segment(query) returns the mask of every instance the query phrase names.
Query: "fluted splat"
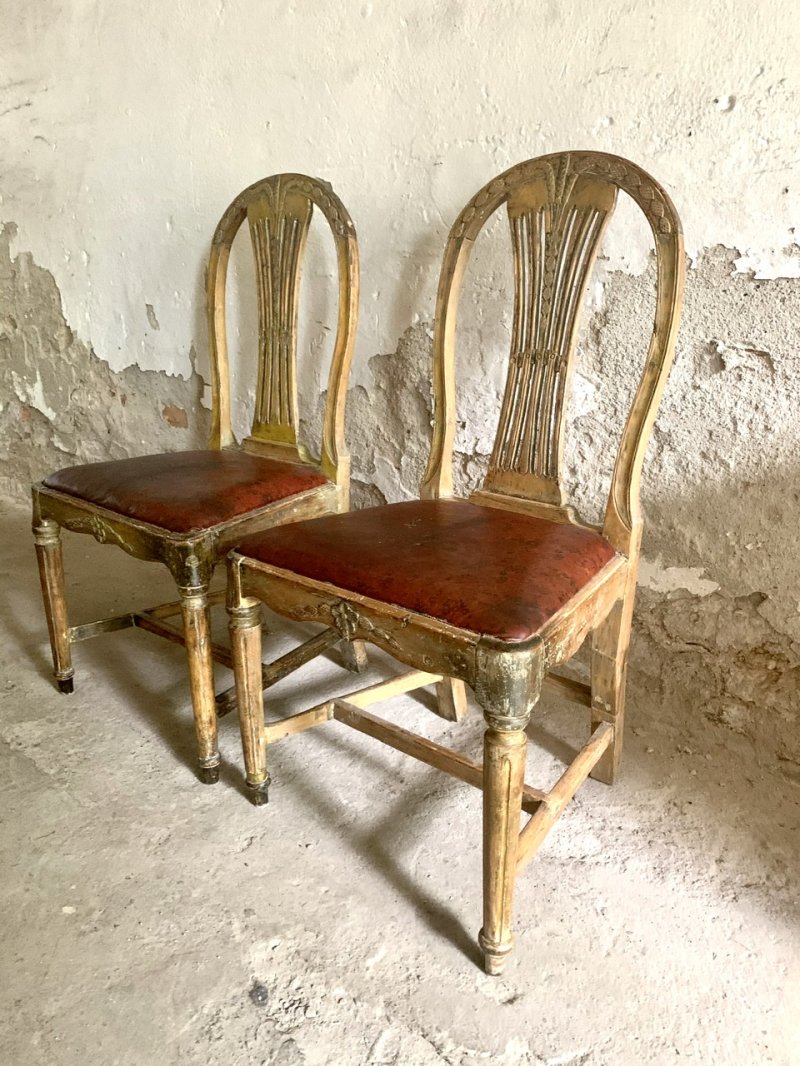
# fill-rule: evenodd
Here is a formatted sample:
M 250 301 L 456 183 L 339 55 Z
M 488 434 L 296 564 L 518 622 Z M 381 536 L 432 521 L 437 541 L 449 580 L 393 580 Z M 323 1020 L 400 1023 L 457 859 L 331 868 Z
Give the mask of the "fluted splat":
M 515 296 L 509 369 L 487 486 L 508 488 L 522 476 L 527 481 L 535 479 L 549 497 L 557 501 L 563 436 L 562 428 L 565 391 L 575 346 L 579 313 L 603 230 L 614 203 L 614 190 L 584 180 L 565 169 L 547 174 L 547 180 L 526 187 L 508 199 L 515 274 Z
M 247 213 L 256 265 L 259 324 L 259 364 L 253 430 L 255 436 L 260 426 L 281 427 L 281 437 L 292 444 L 296 439 L 297 426 L 296 361 L 298 298 L 301 264 L 313 207 L 307 197 L 283 189 L 280 181 L 265 189 L 262 195 L 248 205 Z

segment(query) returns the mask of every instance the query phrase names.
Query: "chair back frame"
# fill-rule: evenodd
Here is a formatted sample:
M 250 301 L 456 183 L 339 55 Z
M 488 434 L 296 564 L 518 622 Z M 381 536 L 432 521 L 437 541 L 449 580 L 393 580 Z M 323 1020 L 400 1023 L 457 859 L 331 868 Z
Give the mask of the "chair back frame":
M 421 488 L 423 499 L 453 495 L 452 458 L 456 420 L 455 349 L 457 306 L 463 277 L 479 232 L 497 209 L 506 203 L 511 230 L 515 285 L 510 361 L 494 446 L 484 486 L 472 496 L 476 501 L 539 514 L 560 521 L 577 521 L 562 497 L 561 471 L 564 439 L 564 409 L 576 346 L 580 312 L 600 243 L 616 204 L 618 189 L 625 191 L 644 212 L 654 237 L 657 268 L 657 295 L 653 331 L 640 382 L 620 440 L 602 531 L 622 555 L 636 556 L 641 532 L 640 475 L 647 444 L 674 354 L 685 275 L 682 227 L 667 192 L 641 168 L 620 157 L 598 152 L 564 152 L 541 157 L 515 165 L 482 188 L 462 210 L 451 229 L 444 256 L 437 297 L 434 336 L 434 426 L 430 457 Z
M 346 388 L 353 352 L 359 290 L 359 264 L 355 228 L 344 205 L 326 182 L 300 174 L 289 173 L 270 176 L 251 185 L 233 200 L 221 218 L 212 241 L 206 280 L 213 413 L 211 447 L 224 448 L 235 444 L 231 421 L 231 395 L 226 323 L 226 287 L 231 245 L 242 224 L 247 220 L 255 259 L 258 305 L 258 363 L 253 424 L 242 447 L 265 456 L 316 465 L 346 496 L 349 479 L 349 458 L 344 437 Z M 315 205 L 329 224 L 335 245 L 338 271 L 338 320 L 329 374 L 319 461 L 313 460 L 298 442 L 297 375 L 297 323 L 300 280 L 307 235 Z

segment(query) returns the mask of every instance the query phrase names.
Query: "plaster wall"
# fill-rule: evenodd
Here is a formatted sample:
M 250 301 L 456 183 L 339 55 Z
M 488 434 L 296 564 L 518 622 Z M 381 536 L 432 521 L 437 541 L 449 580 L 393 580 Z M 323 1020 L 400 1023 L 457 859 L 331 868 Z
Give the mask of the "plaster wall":
M 23 494 L 30 479 L 62 464 L 202 443 L 209 419 L 202 277 L 212 228 L 233 194 L 256 178 L 282 169 L 310 172 L 331 181 L 354 216 L 362 250 L 362 302 L 348 419 L 357 501 L 395 500 L 416 492 L 430 422 L 430 332 L 438 267 L 449 224 L 468 197 L 496 173 L 523 158 L 572 146 L 618 152 L 644 165 L 669 189 L 683 219 L 691 265 L 678 356 L 651 447 L 643 489 L 648 525 L 633 661 L 635 682 L 664 695 L 679 689 L 707 716 L 751 737 L 799 774 L 797 681 L 800 589 L 796 389 L 800 368 L 792 339 L 800 329 L 800 252 L 794 238 L 800 212 L 796 128 L 800 89 L 800 21 L 790 0 L 717 0 L 689 7 L 674 0 L 543 2 L 259 2 L 255 0 L 136 5 L 31 0 L 25 6 L 0 0 L 0 223 L 0 443 L 5 451 L 2 488 Z M 632 390 L 649 331 L 652 283 L 646 227 L 623 205 L 612 227 L 590 302 L 572 403 L 577 426 L 568 450 L 568 478 L 583 514 L 595 513 L 608 480 L 613 434 Z M 466 285 L 461 324 L 459 468 L 462 486 L 476 481 L 489 450 L 503 378 L 510 306 L 506 232 L 501 219 L 478 246 Z M 321 229 L 310 242 L 300 387 L 314 436 L 334 315 L 331 250 Z M 233 348 L 246 367 L 253 337 L 249 252 L 243 240 L 234 252 Z M 242 373 L 237 388 L 245 407 L 249 379 Z

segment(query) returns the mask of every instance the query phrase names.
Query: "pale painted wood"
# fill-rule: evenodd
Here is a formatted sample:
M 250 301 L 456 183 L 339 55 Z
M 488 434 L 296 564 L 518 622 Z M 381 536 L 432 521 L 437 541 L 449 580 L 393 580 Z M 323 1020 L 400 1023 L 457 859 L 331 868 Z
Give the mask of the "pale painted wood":
M 264 732 L 264 738 L 267 745 L 273 744 L 286 737 L 308 730 L 331 720 L 334 712 L 333 701 L 329 701 L 321 705 L 292 715 L 276 723 L 266 724 Z
M 57 536 L 58 527 L 93 535 L 99 542 L 114 544 L 136 558 L 166 564 L 179 588 L 208 597 L 208 584 L 216 565 L 242 538 L 271 526 L 347 509 L 349 501 L 349 459 L 344 440 L 344 406 L 358 310 L 358 249 L 351 219 L 328 184 L 298 173 L 269 176 L 245 190 L 228 207 L 215 231 L 207 271 L 207 313 L 210 339 L 212 402 L 211 448 L 233 448 L 225 310 L 226 282 L 232 241 L 243 222 L 248 220 L 255 259 L 259 320 L 258 365 L 254 424 L 245 448 L 270 457 L 308 464 L 328 477 L 328 482 L 196 533 L 176 534 L 38 484 L 33 487 L 34 519 L 43 595 L 58 686 L 65 692 L 72 690 L 70 638 L 63 592 L 63 570 Z M 333 233 L 339 279 L 337 329 L 331 363 L 319 459 L 313 459 L 299 446 L 296 366 L 298 290 L 308 226 L 314 209 L 319 209 Z M 200 778 L 211 782 L 216 772 L 216 705 L 208 678 L 213 674 L 213 657 L 222 662 L 229 653 L 212 644 L 197 610 L 186 608 L 185 595 L 180 602 L 133 614 L 135 625 L 186 645 L 199 751 Z M 72 630 L 75 641 L 109 631 L 107 619 Z M 179 640 L 163 619 L 182 613 L 186 626 Z
M 213 416 L 212 441 L 217 448 L 235 444 L 231 421 L 230 378 L 226 324 L 226 283 L 232 243 L 242 223 L 248 222 L 256 267 L 259 320 L 259 358 L 254 419 L 247 447 L 261 454 L 304 462 L 312 461 L 298 443 L 297 378 L 297 308 L 304 250 L 313 207 L 318 208 L 330 227 L 336 252 L 338 275 L 338 305 L 337 328 L 331 361 L 318 466 L 338 487 L 342 511 L 346 509 L 349 490 L 349 459 L 344 434 L 346 390 L 355 339 L 359 286 L 358 250 L 354 226 L 345 207 L 327 183 L 301 174 L 280 174 L 261 180 L 239 194 L 224 213 L 214 235 L 207 273 L 207 311 L 210 342 Z
M 512 946 L 511 920 L 516 874 L 516 860 L 524 778 L 527 738 L 524 730 L 499 731 L 490 727 L 486 730 L 484 743 L 483 878 L 484 893 L 483 926 L 479 935 L 479 943 L 484 955 L 485 971 L 491 975 L 500 975 Z
M 269 779 L 267 769 L 267 753 L 263 703 L 261 617 L 260 603 L 251 599 L 241 599 L 229 608 L 229 628 L 234 671 L 238 697 L 240 731 L 246 766 L 246 783 L 254 803 L 260 805 L 267 802 Z
M 204 783 L 214 783 L 218 780 L 220 759 L 217 736 L 217 720 L 214 696 L 213 660 L 210 653 L 211 629 L 206 587 L 181 588 L 181 606 L 196 736 L 199 774 Z
M 481 784 L 484 790 L 484 925 L 479 938 L 488 973 L 499 974 L 511 948 L 512 902 L 517 865 L 527 861 L 588 773 L 612 781 L 621 750 L 625 668 L 641 532 L 639 481 L 646 443 L 674 352 L 685 268 L 680 224 L 668 195 L 647 173 L 625 159 L 597 152 L 573 152 L 537 158 L 509 169 L 482 188 L 458 216 L 447 241 L 437 294 L 434 339 L 434 420 L 431 453 L 421 489 L 422 498 L 445 498 L 453 493 L 452 454 L 456 423 L 455 360 L 457 305 L 461 286 L 475 240 L 492 213 L 505 205 L 511 226 L 515 296 L 509 365 L 496 439 L 484 485 L 471 496 L 472 503 L 559 523 L 583 525 L 565 498 L 561 479 L 567 399 L 583 300 L 600 243 L 620 190 L 631 196 L 645 214 L 654 236 L 658 287 L 654 325 L 640 384 L 623 432 L 602 528 L 586 526 L 604 535 L 617 555 L 525 643 L 507 643 L 454 627 L 443 620 L 234 555 L 238 583 L 288 617 L 336 626 L 346 638 L 369 640 L 413 668 L 436 672 L 445 715 L 463 692 L 455 686 L 466 681 L 474 690 L 487 722 Z M 592 684 L 588 687 L 552 674 L 548 683 L 583 705 L 591 704 L 592 737 L 547 796 L 537 791 L 535 816 L 520 835 L 519 812 L 531 800 L 523 779 L 526 739 L 524 730 L 546 672 L 570 659 L 589 635 L 593 635 Z M 442 769 L 476 784 L 477 765 L 352 707 L 347 696 L 334 702 L 334 717 Z

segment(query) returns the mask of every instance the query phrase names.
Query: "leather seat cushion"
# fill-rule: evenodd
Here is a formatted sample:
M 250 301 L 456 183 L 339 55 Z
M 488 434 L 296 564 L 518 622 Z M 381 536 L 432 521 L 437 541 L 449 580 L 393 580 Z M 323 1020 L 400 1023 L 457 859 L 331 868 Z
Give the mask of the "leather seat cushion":
M 206 450 L 149 455 L 136 458 L 89 464 L 60 470 L 43 480 L 46 486 L 97 505 L 123 516 L 151 524 L 175 533 L 190 533 L 207 529 L 325 483 L 326 477 L 311 467 L 255 456 L 236 450 Z
M 614 548 L 598 533 L 588 529 L 452 499 L 407 502 L 314 519 L 272 529 L 245 539 L 238 550 L 248 557 L 336 587 L 438 619 L 465 630 L 511 642 L 522 642 L 533 636 L 616 555 Z

